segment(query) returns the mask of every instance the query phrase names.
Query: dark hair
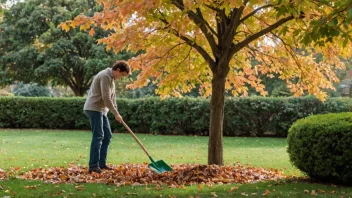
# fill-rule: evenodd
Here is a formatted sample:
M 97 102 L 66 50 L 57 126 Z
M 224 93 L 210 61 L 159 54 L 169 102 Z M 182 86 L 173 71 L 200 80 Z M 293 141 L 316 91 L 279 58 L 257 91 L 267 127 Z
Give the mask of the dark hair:
M 125 73 L 130 74 L 130 67 L 126 61 L 120 60 L 116 62 L 115 62 L 112 68 L 112 70 L 116 71 L 119 67 L 120 72 L 127 72 Z

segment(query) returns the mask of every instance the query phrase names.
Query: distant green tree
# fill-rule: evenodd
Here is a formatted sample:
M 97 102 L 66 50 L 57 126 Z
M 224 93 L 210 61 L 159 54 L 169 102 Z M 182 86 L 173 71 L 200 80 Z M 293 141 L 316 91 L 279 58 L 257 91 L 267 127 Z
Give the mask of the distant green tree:
M 20 84 L 16 85 L 12 91 L 15 96 L 23 96 L 30 97 L 51 96 L 50 90 L 46 87 L 37 85 L 36 83 L 28 84 L 18 83 Z
M 101 70 L 112 65 L 118 59 L 128 60 L 134 54 L 125 52 L 116 55 L 111 51 L 106 51 L 105 46 L 97 44 L 97 39 L 102 38 L 110 33 L 101 29 L 95 29 L 95 31 L 86 31 L 82 32 L 79 28 L 71 29 L 69 32 L 63 31 L 56 26 L 62 22 L 73 18 L 82 12 L 90 16 L 101 8 L 94 1 L 88 0 L 25 0 L 27 1 L 17 3 L 7 10 L 5 10 L 3 20 L 0 24 L 0 84 L 4 85 L 9 84 L 15 81 L 21 81 L 25 83 L 37 83 L 41 85 L 45 85 L 49 83 L 54 86 L 59 85 L 69 86 L 76 96 L 82 96 L 86 93 L 90 86 L 94 75 Z

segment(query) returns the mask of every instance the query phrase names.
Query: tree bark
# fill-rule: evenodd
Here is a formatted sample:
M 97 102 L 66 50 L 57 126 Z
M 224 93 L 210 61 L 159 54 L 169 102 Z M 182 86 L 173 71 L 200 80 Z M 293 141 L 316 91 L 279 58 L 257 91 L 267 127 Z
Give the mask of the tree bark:
M 226 75 L 220 75 L 214 74 L 212 81 L 212 91 L 211 104 L 210 127 L 209 135 L 208 156 L 208 163 L 209 165 L 213 164 L 222 165 L 224 164 L 223 157 L 223 130 L 224 108 L 224 102 L 225 85 Z
M 75 96 L 79 97 L 83 97 L 87 89 L 83 87 L 75 85 L 71 85 L 73 86 L 70 86 L 71 90 L 74 92 Z

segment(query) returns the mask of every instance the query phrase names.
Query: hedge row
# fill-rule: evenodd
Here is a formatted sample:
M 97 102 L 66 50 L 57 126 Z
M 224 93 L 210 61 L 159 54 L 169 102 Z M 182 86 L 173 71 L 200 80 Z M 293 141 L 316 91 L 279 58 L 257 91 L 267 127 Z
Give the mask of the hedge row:
M 293 98 L 274 98 L 253 97 L 249 98 L 227 98 L 225 104 L 224 136 L 272 136 L 283 137 L 287 136 L 287 132 L 292 123 L 298 119 L 314 114 L 332 113 L 341 112 L 347 112 L 352 110 L 352 99 L 346 98 L 332 98 L 323 103 L 313 97 Z M 153 98 L 133 99 L 117 99 L 119 110 L 127 123 L 134 132 L 141 133 L 170 134 L 195 135 L 208 135 L 210 112 L 209 100 L 198 98 L 172 98 L 160 101 L 159 98 L 151 97 Z M 89 122 L 83 113 L 84 98 L 36 98 L 14 97 L 0 97 L 0 128 L 39 128 L 62 129 L 89 129 Z M 111 124 L 113 129 L 120 132 L 125 131 L 121 125 L 115 122 L 113 116 L 109 113 Z

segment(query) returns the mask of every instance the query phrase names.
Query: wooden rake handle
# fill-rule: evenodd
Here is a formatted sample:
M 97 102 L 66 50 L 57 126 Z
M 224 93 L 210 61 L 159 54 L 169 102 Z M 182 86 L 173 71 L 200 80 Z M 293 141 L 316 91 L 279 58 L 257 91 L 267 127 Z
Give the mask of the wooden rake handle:
M 128 131 L 136 141 L 139 145 L 144 151 L 147 155 L 150 159 L 151 157 L 149 153 L 143 145 L 135 135 L 125 122 L 122 120 L 121 122 Z

